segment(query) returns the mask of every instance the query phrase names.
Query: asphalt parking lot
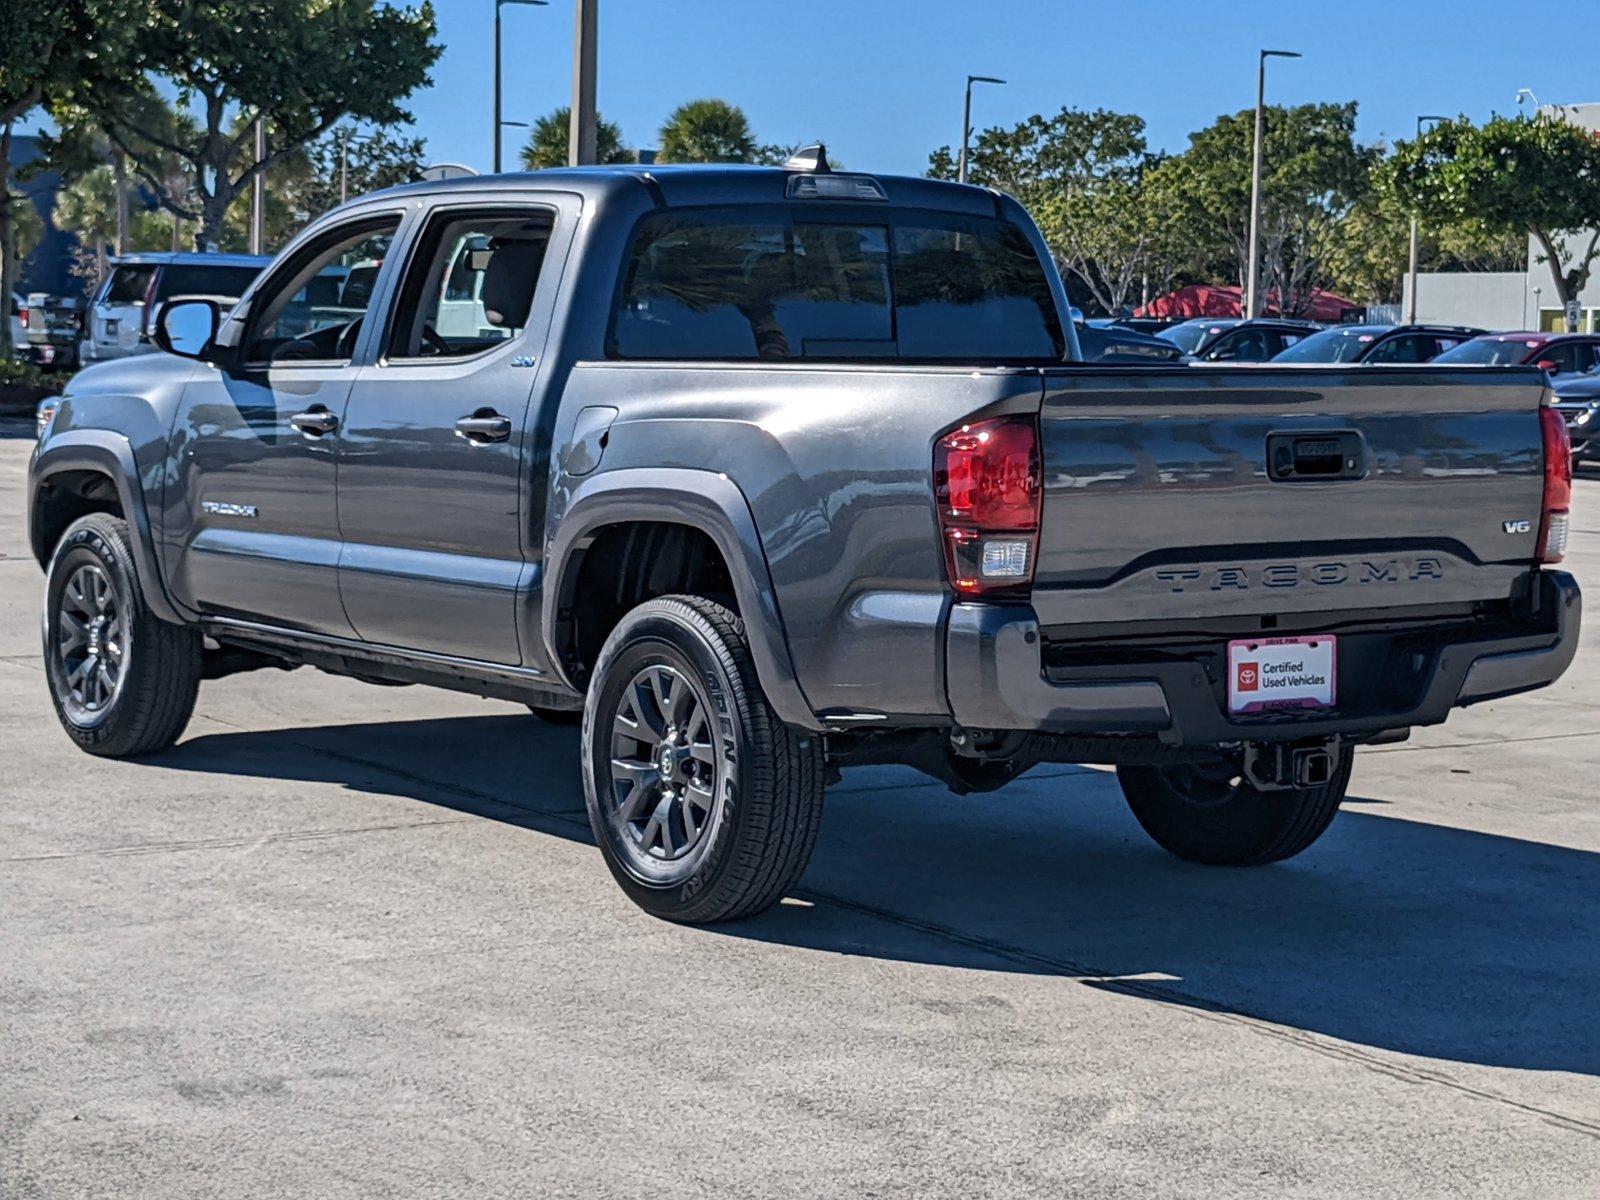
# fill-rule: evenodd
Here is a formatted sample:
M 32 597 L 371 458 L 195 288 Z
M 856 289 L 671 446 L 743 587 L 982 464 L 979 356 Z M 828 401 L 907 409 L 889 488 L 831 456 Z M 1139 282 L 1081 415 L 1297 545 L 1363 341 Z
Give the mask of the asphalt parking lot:
M 997 795 L 958 799 L 906 769 L 861 769 L 831 791 L 817 854 L 798 894 L 761 919 L 717 929 L 681 929 L 645 918 L 617 890 L 587 838 L 572 731 L 547 728 L 513 706 L 420 689 L 380 689 L 307 671 L 255 673 L 207 684 L 185 741 L 146 763 L 104 763 L 76 752 L 54 723 L 37 657 L 40 572 L 27 551 L 21 503 L 28 423 L 0 423 L 0 1197 L 531 1196 L 1594 1196 L 1600 1173 L 1600 692 L 1600 618 L 1591 616 L 1577 664 L 1554 689 L 1470 710 L 1400 746 L 1361 752 L 1350 801 L 1320 844 L 1293 862 L 1246 873 L 1194 867 L 1166 857 L 1142 836 L 1105 772 L 1044 766 Z M 1577 483 L 1572 569 L 1600 596 L 1600 474 Z

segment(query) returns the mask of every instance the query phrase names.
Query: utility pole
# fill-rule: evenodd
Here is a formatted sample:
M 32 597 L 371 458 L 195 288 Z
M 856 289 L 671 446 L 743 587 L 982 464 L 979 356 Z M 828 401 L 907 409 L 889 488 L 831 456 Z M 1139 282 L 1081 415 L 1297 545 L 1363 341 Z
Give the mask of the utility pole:
M 569 135 L 569 166 L 593 164 L 597 159 L 596 77 L 597 73 L 598 0 L 575 0 L 575 38 L 573 68 L 573 94 Z
M 964 184 L 968 181 L 968 170 L 970 149 L 972 87 L 974 83 L 985 83 L 999 85 L 1005 84 L 1005 80 L 993 77 L 968 75 L 966 79 L 961 147 L 958 163 L 958 177 L 957 181 Z
M 1420 236 L 1420 224 L 1418 216 L 1413 212 L 1410 221 L 1409 267 L 1408 277 L 1409 285 L 1405 323 L 1414 325 L 1417 320 Z M 1450 119 L 1442 116 L 1426 115 L 1417 117 L 1416 126 L 1416 137 L 1420 141 L 1423 123 L 1429 121 L 1436 122 Z
M 1247 319 L 1259 316 L 1260 308 L 1258 291 L 1259 271 L 1259 237 L 1264 129 L 1265 62 L 1269 57 L 1300 58 L 1300 52 L 1262 49 L 1258 57 L 1258 85 L 1255 112 L 1251 202 L 1249 228 L 1244 315 Z
M 258 256 L 265 254 L 265 207 L 266 203 L 265 174 L 259 170 L 252 178 L 251 204 L 250 253 Z M 258 116 L 255 125 L 255 160 L 258 165 L 266 158 L 266 134 L 264 120 Z

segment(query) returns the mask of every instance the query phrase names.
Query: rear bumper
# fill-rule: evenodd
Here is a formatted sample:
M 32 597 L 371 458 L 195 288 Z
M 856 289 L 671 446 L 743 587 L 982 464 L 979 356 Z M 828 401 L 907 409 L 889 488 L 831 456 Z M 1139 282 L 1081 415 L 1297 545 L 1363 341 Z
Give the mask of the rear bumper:
M 1444 721 L 1452 708 L 1539 688 L 1559 678 L 1576 653 L 1582 598 L 1576 581 L 1566 572 L 1546 571 L 1539 574 L 1537 602 L 1523 626 L 1487 637 L 1421 633 L 1407 637 L 1402 648 L 1411 665 L 1374 661 L 1346 663 L 1344 654 L 1395 655 L 1402 649 L 1398 640 L 1341 649 L 1340 678 L 1395 680 L 1393 685 L 1357 687 L 1341 693 L 1339 709 L 1313 714 L 1284 714 L 1235 720 L 1226 711 L 1225 684 L 1213 655 L 1196 654 L 1187 660 L 1075 665 L 1064 669 L 1045 667 L 1043 636 L 1031 607 L 961 604 L 952 607 L 947 636 L 947 692 L 952 714 L 959 725 L 976 730 L 1024 730 L 1083 735 L 1147 734 L 1173 745 L 1206 745 L 1239 741 L 1279 741 L 1340 735 L 1359 736 Z

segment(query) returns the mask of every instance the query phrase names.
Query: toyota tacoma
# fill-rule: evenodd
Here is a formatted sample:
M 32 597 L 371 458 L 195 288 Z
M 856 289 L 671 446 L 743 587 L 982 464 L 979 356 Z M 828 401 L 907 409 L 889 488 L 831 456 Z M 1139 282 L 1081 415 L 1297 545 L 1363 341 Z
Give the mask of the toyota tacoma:
M 1192 861 L 1241 866 L 1284 860 L 1318 839 L 1346 794 L 1354 751 L 1445 720 L 1453 708 L 1549 685 L 1577 646 L 1580 591 L 1560 569 L 1571 483 L 1567 433 L 1538 369 L 1118 366 L 1083 363 L 1060 278 L 1028 214 L 1005 194 L 937 181 L 834 172 L 818 150 L 777 168 L 582 168 L 419 184 L 365 196 L 313 222 L 226 313 L 212 300 L 170 302 L 152 326 L 161 353 L 84 370 L 48 416 L 28 480 L 32 550 L 45 571 L 45 677 L 63 728 L 88 753 L 125 758 L 162 752 L 184 731 L 201 681 L 252 668 L 307 666 L 378 683 L 433 685 L 519 702 L 549 721 L 580 723 L 581 771 L 595 840 L 621 887 L 649 913 L 706 923 L 760 912 L 797 882 L 817 837 L 826 782 L 854 764 L 908 763 L 962 792 L 997 789 L 1043 761 L 1112 764 L 1137 821 L 1166 849 Z

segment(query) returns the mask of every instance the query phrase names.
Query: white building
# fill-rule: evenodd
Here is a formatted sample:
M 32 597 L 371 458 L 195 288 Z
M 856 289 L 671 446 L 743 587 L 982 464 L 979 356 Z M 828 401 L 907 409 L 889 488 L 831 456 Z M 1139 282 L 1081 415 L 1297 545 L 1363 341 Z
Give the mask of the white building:
M 1548 261 L 1541 261 L 1542 251 L 1530 235 L 1527 267 L 1524 272 L 1419 272 L 1417 295 L 1418 321 L 1470 325 L 1493 330 L 1531 329 L 1564 330 L 1565 320 Z M 1600 135 L 1600 102 L 1574 105 L 1541 107 L 1540 114 L 1566 120 Z M 1577 298 L 1582 310 L 1579 327 L 1582 332 L 1600 332 L 1600 261 L 1593 276 Z M 1567 248 L 1580 252 L 1594 233 L 1587 231 L 1569 236 Z M 1401 312 L 1409 311 L 1410 281 L 1407 276 Z

